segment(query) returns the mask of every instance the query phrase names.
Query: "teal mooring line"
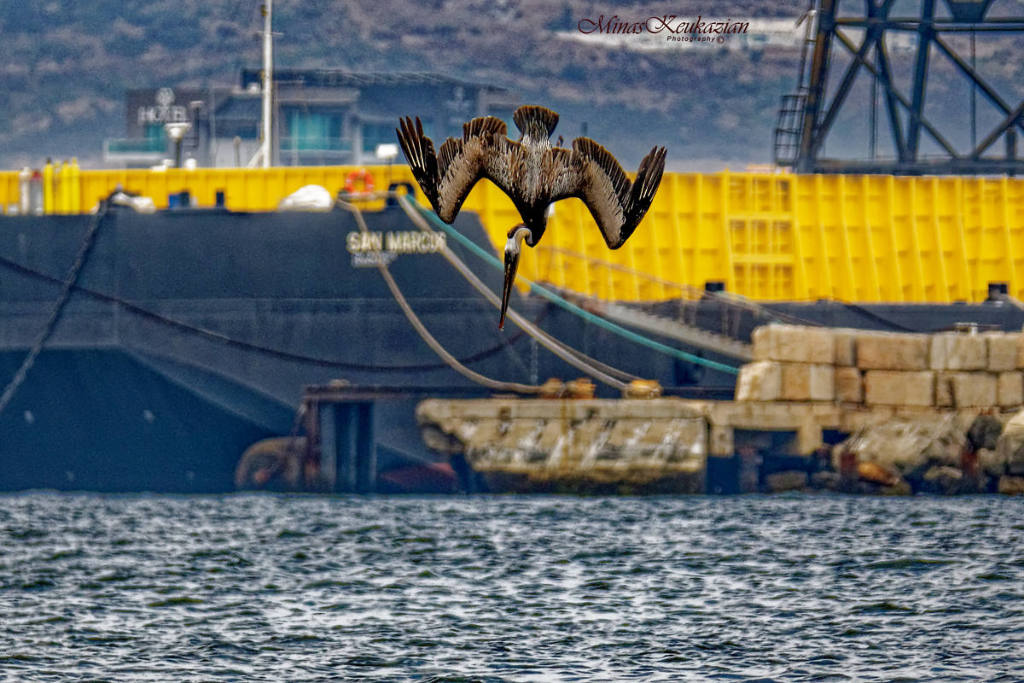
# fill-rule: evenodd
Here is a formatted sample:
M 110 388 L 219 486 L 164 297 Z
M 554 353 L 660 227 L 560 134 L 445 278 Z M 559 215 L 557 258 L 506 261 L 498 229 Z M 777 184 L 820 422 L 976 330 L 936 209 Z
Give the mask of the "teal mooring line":
M 739 372 L 736 367 L 706 359 L 671 347 L 646 337 L 593 314 L 566 300 L 550 290 L 524 277 L 518 278 L 530 285 L 530 291 L 575 314 L 596 325 L 636 343 L 677 358 L 736 376 Z M 454 238 L 482 259 L 499 270 L 504 270 L 503 264 L 494 255 L 483 249 L 449 225 L 440 220 L 432 211 L 414 203 L 417 209 L 435 226 Z

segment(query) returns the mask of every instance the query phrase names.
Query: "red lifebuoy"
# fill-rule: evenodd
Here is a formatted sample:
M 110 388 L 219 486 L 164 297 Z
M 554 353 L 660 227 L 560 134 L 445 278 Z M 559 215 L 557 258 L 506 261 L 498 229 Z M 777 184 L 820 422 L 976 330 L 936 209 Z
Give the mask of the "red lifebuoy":
M 374 191 L 375 186 L 372 174 L 364 168 L 354 170 L 348 174 L 344 186 L 344 192 L 351 194 L 356 193 L 356 182 L 359 181 L 362 186 L 361 193 L 369 193 Z

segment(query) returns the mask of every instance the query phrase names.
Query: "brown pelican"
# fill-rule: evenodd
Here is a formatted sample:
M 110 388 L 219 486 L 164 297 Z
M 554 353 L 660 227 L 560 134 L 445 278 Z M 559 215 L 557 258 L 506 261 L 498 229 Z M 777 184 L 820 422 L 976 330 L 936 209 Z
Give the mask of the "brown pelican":
M 559 118 L 557 113 L 541 106 L 522 106 L 514 112 L 513 121 L 522 134 L 517 142 L 506 137 L 507 127 L 503 120 L 488 116 L 473 119 L 464 125 L 462 139 L 448 138 L 436 154 L 432 140 L 424 135 L 421 119 L 403 118 L 396 133 L 413 174 L 438 216 L 447 223 L 452 223 L 476 182 L 483 177 L 491 180 L 512 199 L 523 220 L 509 231 L 504 255 L 505 273 L 499 329 L 503 328 L 504 321 L 523 241 L 533 248 L 546 230 L 548 205 L 556 201 L 571 197 L 581 198 L 588 207 L 610 249 L 617 249 L 629 238 L 649 208 L 662 177 L 666 148 L 653 148 L 641 162 L 635 181 L 631 182 L 614 156 L 598 143 L 586 137 L 574 139 L 571 150 L 552 145 L 550 138 Z

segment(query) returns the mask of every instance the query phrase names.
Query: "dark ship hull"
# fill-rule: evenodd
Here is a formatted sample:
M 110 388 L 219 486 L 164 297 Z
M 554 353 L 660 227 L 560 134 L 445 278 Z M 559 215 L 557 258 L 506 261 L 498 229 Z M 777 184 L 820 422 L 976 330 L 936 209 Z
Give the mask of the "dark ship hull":
M 114 208 L 103 219 L 94 244 L 51 338 L 0 418 L 0 491 L 34 488 L 107 491 L 216 492 L 234 490 L 234 470 L 244 449 L 262 438 L 292 434 L 296 411 L 306 387 L 342 380 L 354 387 L 387 387 L 392 398 L 377 405 L 372 417 L 379 491 L 448 491 L 459 485 L 450 468 L 424 445 L 413 416 L 416 403 L 426 396 L 480 397 L 488 393 L 444 365 L 412 328 L 369 258 L 350 213 L 247 213 L 207 210 L 171 211 L 148 215 Z M 574 378 L 580 374 L 515 330 L 497 331 L 497 313 L 438 255 L 406 243 L 406 252 L 395 255 L 389 267 L 415 312 L 449 352 L 480 373 L 503 380 L 536 383 L 551 377 Z M 44 327 L 90 224 L 89 216 L 39 216 L 0 219 L 0 372 L 6 385 Z M 827 325 L 935 330 L 968 320 L 1019 330 L 1024 316 L 1011 305 L 923 305 L 852 307 L 830 302 L 772 305 L 757 311 L 730 309 L 715 298 L 704 301 L 650 304 L 647 311 L 748 339 L 752 328 L 777 311 Z M 629 372 L 657 380 L 672 393 L 729 397 L 735 377 L 653 352 L 610 333 L 536 297 L 514 297 L 513 306 L 567 344 Z M 412 229 L 398 208 L 366 215 L 370 230 L 387 245 L 388 235 Z M 451 240 L 448 245 L 496 292 L 502 276 Z M 477 217 L 464 213 L 455 226 L 479 244 L 492 249 Z M 723 362 L 728 358 L 655 336 L 659 341 Z

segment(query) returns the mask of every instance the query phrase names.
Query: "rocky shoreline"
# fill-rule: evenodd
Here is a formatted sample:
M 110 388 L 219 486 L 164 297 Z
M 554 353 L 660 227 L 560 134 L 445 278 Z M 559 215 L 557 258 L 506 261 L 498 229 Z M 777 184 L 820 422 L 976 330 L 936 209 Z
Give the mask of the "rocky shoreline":
M 999 415 L 980 414 L 966 425 L 961 417 L 955 414 L 939 415 L 924 419 L 901 419 L 862 428 L 840 444 L 819 449 L 809 461 L 807 468 L 784 470 L 764 475 L 756 490 L 771 493 L 800 490 L 823 491 L 876 495 L 908 495 L 921 494 L 948 495 L 994 493 L 1013 495 L 1024 495 L 1024 413 L 1010 417 L 1006 424 Z M 740 454 L 740 458 L 749 458 L 753 454 Z

